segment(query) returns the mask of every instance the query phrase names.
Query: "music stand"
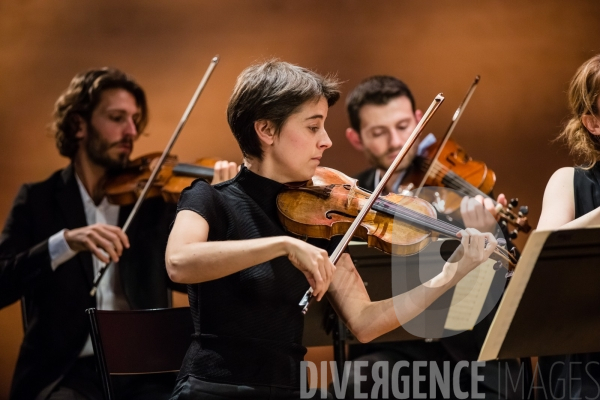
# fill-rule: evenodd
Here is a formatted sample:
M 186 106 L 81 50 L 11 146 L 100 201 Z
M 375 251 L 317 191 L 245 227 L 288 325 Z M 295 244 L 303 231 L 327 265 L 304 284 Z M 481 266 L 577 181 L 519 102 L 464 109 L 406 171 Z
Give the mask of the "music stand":
M 600 331 L 600 240 L 600 227 L 583 229 L 533 232 L 526 245 L 492 323 L 479 356 L 479 361 L 513 358 L 595 352 L 600 350 L 598 335 Z

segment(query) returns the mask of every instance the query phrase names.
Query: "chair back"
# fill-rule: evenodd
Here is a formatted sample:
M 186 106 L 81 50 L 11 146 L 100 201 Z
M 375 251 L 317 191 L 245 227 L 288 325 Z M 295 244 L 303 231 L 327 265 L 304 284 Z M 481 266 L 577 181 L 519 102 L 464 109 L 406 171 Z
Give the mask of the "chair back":
M 114 398 L 109 375 L 143 374 L 169 372 L 177 372 L 180 368 L 184 357 L 191 341 L 191 336 L 194 332 L 193 324 L 189 307 L 179 308 L 126 311 L 113 311 L 90 309 L 86 310 L 89 316 L 92 340 L 105 392 L 108 399 Z

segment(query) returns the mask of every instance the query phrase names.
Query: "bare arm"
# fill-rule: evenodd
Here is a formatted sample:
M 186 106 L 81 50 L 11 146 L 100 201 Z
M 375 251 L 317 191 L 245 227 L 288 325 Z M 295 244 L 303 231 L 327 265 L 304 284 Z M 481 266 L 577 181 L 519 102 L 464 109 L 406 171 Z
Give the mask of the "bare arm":
M 554 173 L 547 184 L 544 196 L 541 216 L 538 224 L 537 229 L 567 229 L 582 228 L 596 225 L 600 225 L 600 208 L 594 210 L 576 219 L 575 218 L 575 208 L 573 182 L 574 176 L 574 168 L 561 168 Z
M 316 294 L 319 301 L 327 290 L 331 281 L 335 268 L 330 262 L 326 251 L 294 238 L 283 236 L 244 240 L 218 241 L 207 242 L 209 230 L 209 226 L 206 220 L 197 213 L 187 210 L 183 210 L 178 213 L 168 241 L 166 252 L 166 267 L 171 280 L 180 283 L 198 283 L 217 279 L 281 256 L 287 256 L 295 267 L 303 272 Z
M 407 292 L 398 295 L 392 298 L 375 302 L 371 301 L 361 278 L 348 255 L 344 255 L 337 264 L 337 270 L 328 293 L 329 298 L 336 311 L 346 325 L 359 341 L 367 342 L 402 325 L 418 315 L 450 288 L 460 281 L 466 274 L 486 260 L 496 247 L 496 241 L 491 233 L 480 233 L 473 229 L 467 229 L 464 233 L 461 241 L 467 251 L 458 263 L 446 263 L 441 273 L 429 281 Z M 487 237 L 488 242 L 487 247 L 484 243 Z

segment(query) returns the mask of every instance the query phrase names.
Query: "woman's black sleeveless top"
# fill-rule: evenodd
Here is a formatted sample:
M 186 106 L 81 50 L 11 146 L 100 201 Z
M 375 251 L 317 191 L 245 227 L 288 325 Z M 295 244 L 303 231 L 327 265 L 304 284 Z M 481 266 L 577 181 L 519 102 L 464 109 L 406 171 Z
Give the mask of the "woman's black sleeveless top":
M 594 167 L 588 170 L 580 168 L 575 168 L 574 177 L 574 190 L 575 212 L 575 218 L 578 218 L 584 215 L 600 206 L 600 163 L 596 163 Z
M 188 286 L 189 299 L 195 330 L 195 338 L 186 355 L 180 374 L 180 378 L 190 375 L 209 381 L 236 384 L 265 385 L 293 388 L 300 388 L 300 364 L 306 352 L 306 348 L 302 346 L 303 315 L 298 304 L 309 286 L 305 276 L 285 257 L 280 257 L 222 278 Z M 284 185 L 253 173 L 244 167 L 235 178 L 214 187 L 201 180 L 196 181 L 182 193 L 177 210 L 191 210 L 202 216 L 209 224 L 208 241 L 241 240 L 286 235 L 277 215 L 276 198 Z
M 547 393 L 542 393 L 538 389 L 538 399 L 575 399 L 598 398 L 600 394 L 600 353 L 587 353 L 559 356 L 539 357 L 541 375 Z M 600 166 L 598 162 L 594 167 L 588 170 L 580 168 L 575 168 L 574 175 L 574 192 L 575 218 L 578 218 L 599 207 L 600 207 Z

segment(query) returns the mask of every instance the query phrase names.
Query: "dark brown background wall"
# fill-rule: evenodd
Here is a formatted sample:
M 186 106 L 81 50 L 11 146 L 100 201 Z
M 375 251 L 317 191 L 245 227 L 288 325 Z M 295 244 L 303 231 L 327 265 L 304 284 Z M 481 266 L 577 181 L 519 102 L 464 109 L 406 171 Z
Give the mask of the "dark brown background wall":
M 147 90 L 151 109 L 150 135 L 139 140 L 134 155 L 161 150 L 175 127 L 211 57 L 219 53 L 222 59 L 173 151 L 184 161 L 204 156 L 219 156 L 240 162 L 240 153 L 226 125 L 225 106 L 236 77 L 248 64 L 274 56 L 324 73 L 335 72 L 344 82 L 345 93 L 363 78 L 373 74 L 393 74 L 405 80 L 413 89 L 419 108 L 426 108 L 437 92 L 444 92 L 446 100 L 429 129 L 438 135 L 442 132 L 476 73 L 483 79 L 453 137 L 475 158 L 484 160 L 499 176 L 496 192 L 520 197 L 522 203 L 530 205 L 533 225 L 538 219 L 544 187 L 553 170 L 571 163 L 563 147 L 550 142 L 566 117 L 565 89 L 570 78 L 582 62 L 599 51 L 600 25 L 598 19 L 600 3 L 594 0 L 499 1 L 465 2 L 442 0 L 407 1 L 227 0 L 129 1 L 25 0 L 0 2 L 0 186 L 0 219 L 4 220 L 20 183 L 41 180 L 68 162 L 58 154 L 46 130 L 54 101 L 76 72 L 92 67 L 113 65 L 133 74 Z M 22 333 L 18 304 L 0 311 L 0 398 L 6 397 Z M 342 104 L 331 109 L 327 127 L 334 144 L 322 163 L 352 175 L 367 166 L 363 159 L 346 143 L 343 134 L 347 122 Z

